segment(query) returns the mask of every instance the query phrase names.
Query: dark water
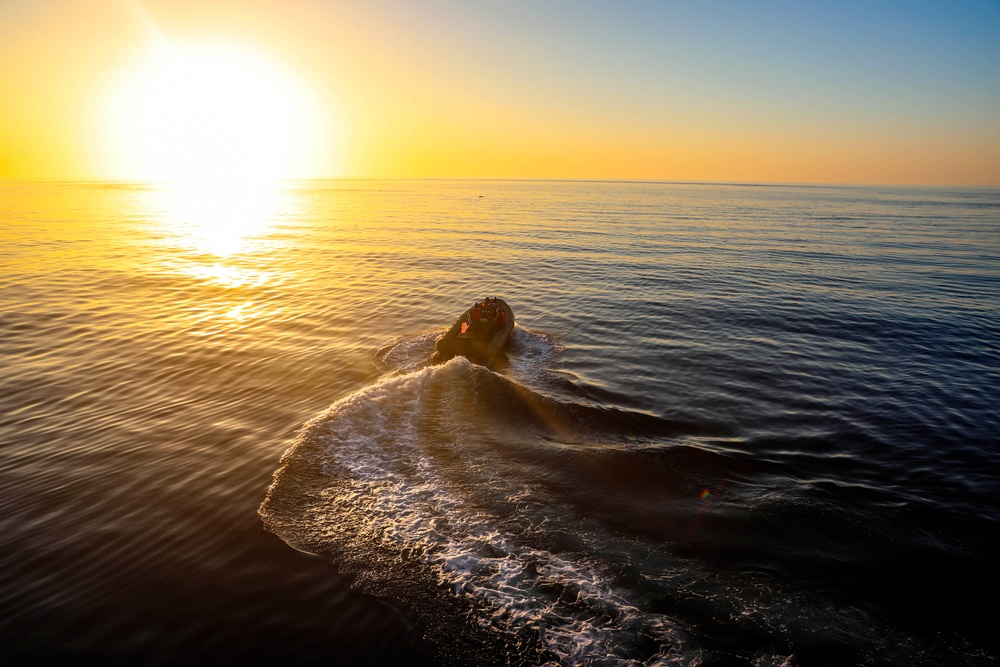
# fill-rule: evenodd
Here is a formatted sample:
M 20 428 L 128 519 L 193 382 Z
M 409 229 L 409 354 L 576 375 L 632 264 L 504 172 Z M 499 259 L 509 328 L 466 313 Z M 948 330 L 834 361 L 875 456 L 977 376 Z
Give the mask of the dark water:
M 276 191 L 179 191 L 157 186 L 101 184 L 0 184 L 0 360 L 0 523 L 0 656 L 7 665 L 92 658 L 107 664 L 766 665 L 993 665 L 1000 657 L 990 605 L 1000 594 L 1000 468 L 1000 190 L 738 186 L 631 183 L 341 181 L 302 183 Z M 476 297 L 505 297 L 519 322 L 506 361 L 490 369 L 463 360 L 429 365 L 435 339 Z

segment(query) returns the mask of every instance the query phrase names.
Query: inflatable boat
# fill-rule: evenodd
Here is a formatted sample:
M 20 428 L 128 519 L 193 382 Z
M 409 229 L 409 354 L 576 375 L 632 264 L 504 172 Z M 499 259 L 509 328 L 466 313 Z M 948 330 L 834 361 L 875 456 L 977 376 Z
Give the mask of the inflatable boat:
M 442 361 L 458 356 L 464 356 L 472 361 L 480 363 L 489 363 L 501 355 L 508 343 L 515 323 L 513 312 L 507 303 L 501 299 L 491 297 L 477 302 L 460 316 L 445 334 L 436 341 L 435 347 L 438 359 Z

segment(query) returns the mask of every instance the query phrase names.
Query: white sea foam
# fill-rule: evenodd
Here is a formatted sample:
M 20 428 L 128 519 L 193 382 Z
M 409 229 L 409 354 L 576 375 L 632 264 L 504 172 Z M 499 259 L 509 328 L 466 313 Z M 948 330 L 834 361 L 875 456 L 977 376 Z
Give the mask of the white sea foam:
M 446 330 L 442 329 L 409 336 L 401 337 L 379 350 L 375 359 L 376 365 L 383 371 L 396 373 L 411 372 L 425 366 L 433 355 L 435 342 Z
M 543 647 L 568 664 L 664 664 L 685 652 L 684 634 L 672 620 L 660 614 L 643 612 L 601 567 L 573 554 L 561 554 L 533 546 L 525 535 L 504 531 L 494 515 L 476 507 L 476 484 L 490 477 L 483 470 L 490 462 L 462 458 L 470 445 L 461 432 L 453 432 L 449 446 L 476 483 L 466 484 L 447 472 L 447 465 L 432 452 L 441 449 L 441 442 L 428 443 L 421 426 L 435 408 L 427 405 L 427 396 L 440 396 L 442 410 L 458 410 L 471 377 L 492 372 L 458 357 L 445 364 L 387 378 L 340 401 L 310 427 L 325 432 L 326 456 L 325 470 L 331 484 L 323 492 L 325 505 L 314 508 L 311 528 L 331 537 L 343 533 L 336 528 L 347 518 L 353 532 L 377 543 L 381 549 L 417 558 L 435 573 L 439 584 L 459 595 L 474 598 L 482 624 L 507 632 L 536 631 Z M 643 663 L 619 654 L 636 634 L 648 637 L 660 647 L 657 654 Z M 524 509 L 539 501 L 531 489 L 495 489 L 491 491 L 519 493 L 517 506 Z

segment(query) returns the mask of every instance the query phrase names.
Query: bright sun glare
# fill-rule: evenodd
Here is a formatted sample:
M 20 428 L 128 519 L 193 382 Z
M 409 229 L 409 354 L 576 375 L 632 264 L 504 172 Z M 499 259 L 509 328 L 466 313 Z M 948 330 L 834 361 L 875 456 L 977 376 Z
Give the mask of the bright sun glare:
M 111 153 L 111 170 L 123 178 L 191 183 L 228 183 L 312 176 L 323 158 L 322 151 L 328 147 L 325 123 L 315 94 L 297 76 L 261 54 L 248 49 L 225 45 L 180 45 L 161 43 L 150 57 L 122 75 L 110 95 L 106 124 L 106 145 Z

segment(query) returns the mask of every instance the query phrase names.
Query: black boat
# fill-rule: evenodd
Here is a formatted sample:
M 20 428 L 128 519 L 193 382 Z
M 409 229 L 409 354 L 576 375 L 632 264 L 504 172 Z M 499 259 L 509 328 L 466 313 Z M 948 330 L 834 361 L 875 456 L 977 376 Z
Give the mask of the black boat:
M 508 343 L 515 323 L 513 312 L 506 302 L 498 298 L 488 298 L 477 302 L 460 316 L 446 333 L 437 340 L 435 347 L 439 359 L 443 361 L 456 356 L 464 356 L 475 362 L 488 363 L 500 357 Z

